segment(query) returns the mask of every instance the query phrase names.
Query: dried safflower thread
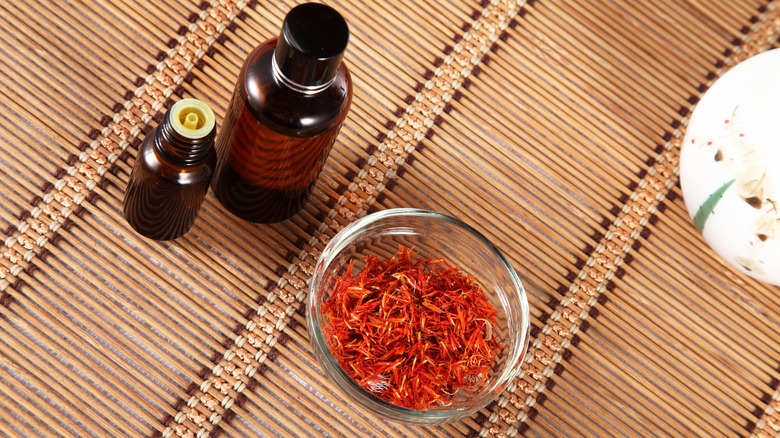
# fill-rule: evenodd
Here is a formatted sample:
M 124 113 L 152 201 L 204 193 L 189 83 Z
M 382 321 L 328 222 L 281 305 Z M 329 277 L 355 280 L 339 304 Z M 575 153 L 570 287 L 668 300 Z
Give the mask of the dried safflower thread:
M 401 246 L 397 253 L 386 259 L 369 255 L 365 257 L 366 267 L 354 273 L 354 259 L 350 263 L 346 273 L 337 279 L 333 293 L 323 305 L 323 312 L 327 320 L 325 334 L 332 353 L 346 373 L 364 388 L 390 403 L 417 410 L 423 410 L 451 404 L 460 392 L 478 389 L 484 382 L 504 346 L 494 327 L 499 312 L 489 300 L 475 279 L 440 258 L 428 259 L 415 254 L 412 249 Z

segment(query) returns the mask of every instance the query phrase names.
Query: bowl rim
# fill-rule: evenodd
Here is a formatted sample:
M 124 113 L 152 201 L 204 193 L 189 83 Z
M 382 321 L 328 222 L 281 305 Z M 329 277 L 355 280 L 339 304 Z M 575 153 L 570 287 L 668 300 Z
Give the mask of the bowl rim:
M 528 349 L 530 334 L 530 310 L 526 290 L 517 273 L 500 250 L 480 232 L 470 225 L 455 217 L 429 210 L 414 208 L 392 208 L 371 213 L 348 224 L 329 241 L 316 262 L 315 269 L 310 278 L 307 305 L 306 321 L 312 347 L 320 367 L 327 377 L 335 380 L 334 384 L 346 398 L 375 413 L 380 413 L 390 419 L 410 424 L 433 425 L 456 420 L 467 416 L 489 404 L 489 400 L 472 408 L 417 410 L 396 405 L 380 398 L 361 386 L 345 372 L 332 355 L 326 350 L 328 344 L 318 320 L 311 310 L 315 307 L 316 287 L 324 272 L 324 264 L 331 254 L 338 253 L 352 242 L 355 230 L 389 218 L 411 216 L 446 221 L 467 232 L 478 240 L 495 256 L 513 284 L 521 308 L 511 310 L 519 312 L 520 323 L 518 328 L 519 346 L 512 357 L 507 358 L 507 364 L 500 375 L 486 393 L 496 396 L 516 377 L 520 370 Z M 342 385 L 347 385 L 352 391 L 345 391 Z

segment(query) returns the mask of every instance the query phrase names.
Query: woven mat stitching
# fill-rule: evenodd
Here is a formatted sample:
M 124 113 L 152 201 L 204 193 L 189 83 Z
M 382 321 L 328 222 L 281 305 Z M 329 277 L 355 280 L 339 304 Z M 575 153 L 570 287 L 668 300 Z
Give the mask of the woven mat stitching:
M 165 106 L 170 107 L 173 93 L 181 97 L 181 81 L 190 81 L 193 69 L 228 27 L 221 23 L 226 17 L 232 25 L 237 13 L 248 3 L 219 1 L 227 15 L 215 6 L 198 14 L 195 22 L 179 30 L 182 36 L 169 44 L 171 50 L 158 57 L 158 64 L 147 69 L 149 76 L 136 82 L 137 90 L 124 103 L 115 105 L 113 117 L 105 116 L 101 121 L 105 128 L 88 133 L 93 142 L 80 144 L 81 154 L 67 158 L 69 168 L 55 171 L 58 181 L 42 186 L 43 197 L 32 199 L 33 210 L 20 213 L 20 224 L 7 230 L 5 257 L 14 264 L 0 273 L 0 305 L 8 306 L 12 298 L 7 287 L 20 291 L 18 274 L 21 269 L 32 270 L 32 257 L 46 260 L 46 242 L 57 243 L 60 228 L 70 230 L 69 214 L 84 214 L 83 201 L 97 203 L 96 186 L 106 187 L 105 172 L 116 172 L 115 159 L 127 160 L 127 146 L 138 146 L 140 136 Z M 289 282 L 298 292 L 288 304 L 300 303 L 305 295 L 305 280 L 297 272 L 310 275 L 312 263 L 319 255 L 317 249 L 346 224 L 372 210 L 372 206 L 403 172 L 403 166 L 412 164 L 414 151 L 422 148 L 422 139 L 430 136 L 432 127 L 441 123 L 441 117 L 458 98 L 461 87 L 468 88 L 470 73 L 477 73 L 484 56 L 493 50 L 501 32 L 526 3 L 521 1 L 507 7 L 502 16 L 499 1 L 481 3 L 484 10 L 454 47 L 445 48 L 445 57 L 434 61 L 437 70 L 425 74 L 427 82 L 419 87 L 405 110 L 396 114 L 400 119 L 386 127 L 391 130 L 378 138 L 379 146 L 367 150 L 369 158 L 359 164 L 361 170 L 343 192 L 308 243 L 309 249 L 302 249 L 300 259 L 287 268 L 288 274 L 276 285 L 282 291 Z M 522 422 L 533 418 L 533 404 L 542 402 L 544 388 L 552 388 L 551 375 L 562 372 L 561 361 L 578 341 L 577 332 L 587 330 L 587 318 L 598 314 L 593 306 L 606 301 L 602 298 L 612 276 L 620 275 L 620 266 L 630 259 L 630 251 L 653 218 L 665 195 L 676 182 L 676 153 L 681 131 L 676 129 L 631 195 L 585 265 L 536 335 L 524 366 L 524 374 L 535 379 L 529 393 L 526 379 L 519 378 L 494 404 L 479 435 L 516 435 L 510 413 Z M 266 331 L 269 321 L 277 332 L 283 332 L 292 311 L 299 311 L 301 307 L 289 306 L 284 310 L 274 305 L 273 295 L 257 311 L 261 323 L 251 321 L 222 356 L 228 362 L 217 364 L 200 386 L 217 383 L 223 372 L 251 377 L 259 366 L 249 364 L 239 373 L 228 364 L 237 355 L 244 362 L 243 344 L 261 342 L 252 362 L 261 365 L 270 354 L 273 361 L 275 339 L 272 335 L 257 338 L 256 330 Z M 205 392 L 198 401 L 192 393 L 186 414 L 181 404 L 175 408 L 182 411 L 171 419 L 178 424 L 163 430 L 163 436 L 185 431 L 177 428 L 188 420 L 203 433 L 204 418 L 199 417 L 195 405 L 200 402 L 214 413 L 207 420 L 215 426 L 222 420 L 214 409 L 215 400 L 207 398 Z M 765 425 L 774 426 L 771 404 L 756 425 L 756 435 L 760 437 Z M 233 400 L 226 397 L 220 404 L 229 412 Z M 734 53 L 749 54 L 750 47 L 736 47 Z M 175 64 L 176 53 L 188 60 L 186 64 Z M 573 324 L 568 330 L 559 323 L 562 317 Z M 506 409 L 507 403 L 519 408 L 517 415 Z M 233 389 L 239 394 L 244 390 L 237 379 Z M 518 390 L 529 396 L 519 405 Z M 140 97 L 151 97 L 155 103 L 144 102 Z M 448 81 L 450 74 L 465 79 Z M 477 54 L 472 41 L 480 41 Z M 264 318 L 270 312 L 277 322 Z M 382 164 L 387 170 L 383 172 L 376 163 Z M 174 73 L 173 79 L 164 69 Z
M 99 199 L 96 187 L 104 189 L 109 183 L 106 172 L 117 174 L 116 160 L 126 161 L 129 156 L 127 148 L 140 146 L 140 137 L 149 130 L 151 120 L 160 121 L 162 108 L 170 108 L 174 94 L 181 98 L 183 91 L 182 82 L 192 80 L 192 69 L 201 64 L 203 57 L 213 55 L 213 45 L 224 37 L 224 31 L 235 24 L 231 23 L 247 2 L 241 0 L 237 5 L 230 1 L 218 0 L 211 7 L 207 1 L 200 4 L 203 10 L 190 16 L 191 25 L 179 28 L 180 38 L 169 41 L 170 50 L 157 55 L 159 63 L 148 67 L 146 79 L 139 78 L 135 81 L 136 89 L 125 94 L 125 102 L 113 105 L 114 114 L 101 116 L 102 130 L 92 129 L 87 135 L 92 141 L 79 144 L 80 155 L 70 155 L 65 161 L 69 167 L 56 169 L 53 174 L 57 179 L 54 183 L 46 182 L 41 186 L 41 195 L 30 200 L 33 209 L 19 213 L 20 224 L 6 228 L 5 248 L 3 255 L 11 264 L 10 269 L 0 265 L 0 306 L 8 306 L 14 299 L 8 287 L 19 293 L 23 283 L 18 276 L 22 269 L 31 274 L 36 267 L 29 262 L 35 257 L 44 262 L 48 252 L 44 245 L 50 243 L 56 246 L 61 238 L 60 229 L 69 231 L 74 224 L 69 218 L 73 214 L 81 218 L 85 211 L 83 203 L 95 204 Z M 173 59 L 177 53 L 187 62 L 183 64 Z M 149 103 L 141 97 L 151 98 L 153 103 Z M 132 111 L 140 111 L 140 115 Z
M 613 278 L 625 275 L 625 268 L 632 259 L 630 252 L 640 248 L 639 239 L 650 237 L 650 226 L 658 219 L 657 214 L 663 212 L 665 199 L 671 199 L 670 190 L 677 184 L 679 173 L 679 149 L 689 115 L 699 98 L 692 95 L 686 102 L 693 104 L 690 108 L 681 107 L 682 120 L 673 122 L 672 131 L 665 134 L 658 155 L 650 160 L 648 169 L 639 175 L 639 181 L 630 185 L 633 193 L 621 199 L 622 207 L 611 212 L 617 216 L 611 223 L 604 224 L 607 231 L 602 235 L 593 236 L 598 243 L 592 250 L 580 271 L 574 275 L 568 288 L 561 290 L 563 296 L 559 301 L 550 303 L 552 311 L 542 316 L 543 327 L 533 327 L 531 344 L 521 374 L 491 406 L 482 421 L 483 427 L 475 436 L 513 437 L 527 432 L 530 428 L 528 424 L 539 412 L 533 405 L 546 401 L 545 391 L 555 387 L 552 376 L 563 372 L 562 362 L 571 359 L 571 348 L 577 346 L 581 340 L 578 332 L 586 332 L 590 325 L 587 319 L 599 316 L 597 304 L 605 305 L 608 300 L 605 292 L 614 290 Z M 773 3 L 762 9 L 754 25 L 743 31 L 746 35 L 725 53 L 726 59 L 699 89 L 702 93 L 729 68 L 744 59 L 767 49 L 775 38 L 780 18 Z M 780 392 L 776 392 L 772 400 L 780 399 Z M 758 422 L 762 426 L 769 422 Z
M 397 120 L 387 122 L 388 133 L 377 136 L 378 145 L 367 147 L 368 157 L 355 163 L 361 170 L 355 174 L 348 174 L 349 185 L 337 189 L 340 198 L 329 201 L 330 209 L 306 242 L 297 242 L 302 249 L 296 260 L 286 267 L 280 267 L 281 278 L 257 311 L 260 317 L 268 313 L 269 305 L 276 312 L 277 324 L 260 327 L 256 321 L 250 319 L 246 326 L 237 330 L 237 337 L 227 347 L 223 354 L 214 356 L 215 367 L 211 370 L 202 370 L 201 375 L 204 379 L 199 386 L 195 381 L 188 389 L 190 413 L 197 402 L 198 393 L 204 393 L 215 381 L 222 389 L 227 382 L 222 375 L 228 365 L 230 377 L 235 379 L 242 374 L 250 378 L 250 386 L 245 385 L 238 380 L 233 388 L 240 402 L 246 400 L 243 391 L 257 384 L 257 380 L 251 378 L 265 369 L 262 363 L 270 354 L 277 355 L 276 341 L 284 345 L 288 339 L 282 332 L 293 313 L 304 311 L 301 302 L 306 298 L 307 282 L 322 247 L 348 223 L 370 212 L 377 199 L 381 200 L 382 191 L 393 188 L 395 179 L 403 175 L 405 166 L 414 162 L 413 153 L 423 148 L 423 140 L 433 135 L 433 127 L 442 124 L 442 115 L 448 113 L 470 83 L 470 75 L 476 74 L 489 52 L 497 50 L 497 41 L 506 37 L 505 30 L 526 3 L 522 1 L 503 1 L 481 2 L 483 9 L 472 14 L 474 21 L 464 25 L 464 35 L 455 37 L 456 45 L 444 48 L 444 57 L 434 59 L 436 70 L 424 72 L 425 82 L 415 87 L 416 95 L 406 97 L 407 108 L 396 111 Z M 277 296 L 289 306 L 285 310 L 274 304 Z M 172 418 L 177 421 L 185 411 L 181 401 L 176 408 L 182 410 Z M 259 350 L 256 356 L 246 350 L 248 344 Z M 271 346 L 266 354 L 259 348 L 265 344 Z M 167 437 L 171 430 L 169 426 L 162 434 Z M 288 285 L 292 286 L 296 293 L 285 290 Z
M 32 274 L 36 265 L 29 263 L 36 257 L 44 263 L 49 252 L 45 247 L 48 243 L 56 247 L 62 238 L 61 230 L 70 231 L 74 223 L 70 218 L 73 214 L 82 218 L 88 204 L 96 205 L 100 198 L 96 188 L 105 189 L 110 182 L 105 173 L 117 174 L 119 170 L 116 161 L 126 162 L 130 155 L 128 149 L 140 146 L 142 136 L 150 131 L 152 121 L 160 123 L 164 109 L 169 109 L 173 104 L 174 96 L 183 97 L 182 82 L 193 82 L 193 70 L 203 68 L 204 58 L 214 56 L 214 45 L 226 41 L 225 31 L 235 29 L 235 18 L 244 19 L 243 8 L 256 6 L 256 1 L 213 0 L 199 3 L 200 13 L 193 12 L 188 18 L 190 25 L 182 25 L 178 30 L 179 37 L 170 39 L 167 43 L 169 51 L 157 53 L 157 64 L 146 67 L 147 78 L 137 78 L 134 84 L 137 88 L 125 92 L 123 103 L 117 102 L 113 107 L 114 115 L 104 115 L 99 119 L 102 129 L 93 129 L 85 135 L 91 140 L 82 142 L 77 146 L 81 154 L 69 156 L 65 161 L 68 167 L 56 169 L 53 173 L 57 179 L 54 183 L 46 182 L 41 186 L 41 196 L 35 196 L 30 202 L 33 209 L 19 213 L 20 224 L 6 228 L 5 248 L 3 255 L 11 264 L 10 268 L 0 266 L 0 306 L 7 307 L 13 302 L 15 293 L 21 294 L 24 283 L 18 276 L 22 270 Z M 184 416 L 201 427 L 207 419 L 212 425 L 221 421 L 210 399 L 203 403 L 213 413 L 209 418 L 198 416 L 193 409 Z M 221 400 L 222 407 L 229 410 L 232 400 Z M 182 418 L 174 418 L 177 423 L 183 422 Z

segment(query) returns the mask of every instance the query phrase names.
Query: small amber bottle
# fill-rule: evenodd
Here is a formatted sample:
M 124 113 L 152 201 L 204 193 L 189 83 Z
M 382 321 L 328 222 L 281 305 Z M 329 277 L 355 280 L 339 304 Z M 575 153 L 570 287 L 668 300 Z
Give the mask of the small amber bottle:
M 127 187 L 123 205 L 124 215 L 131 226 L 140 234 L 155 240 L 170 240 L 181 236 L 189 230 L 195 220 L 216 168 L 216 156 L 214 145 L 216 130 L 215 116 L 209 106 L 197 99 L 183 99 L 173 105 L 155 131 L 147 135 L 140 149 Z
M 348 25 L 343 17 L 331 7 L 315 3 L 304 3 L 290 10 L 283 23 L 280 36 L 265 42 L 250 53 L 241 70 L 217 143 L 219 167 L 212 186 L 216 196 L 229 211 L 246 220 L 262 223 L 278 222 L 293 216 L 303 207 L 316 181 L 350 107 L 352 92 L 351 77 L 342 59 L 349 37 Z

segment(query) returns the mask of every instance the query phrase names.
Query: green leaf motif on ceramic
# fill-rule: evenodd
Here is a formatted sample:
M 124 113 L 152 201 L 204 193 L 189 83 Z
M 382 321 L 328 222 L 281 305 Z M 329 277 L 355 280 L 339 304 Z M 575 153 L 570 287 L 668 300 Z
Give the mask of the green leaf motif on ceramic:
M 736 181 L 733 179 L 724 184 L 710 195 L 700 207 L 695 215 L 693 219 L 694 224 L 699 232 L 701 233 L 707 220 L 712 213 L 715 207 L 722 198 L 727 189 Z

